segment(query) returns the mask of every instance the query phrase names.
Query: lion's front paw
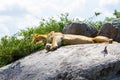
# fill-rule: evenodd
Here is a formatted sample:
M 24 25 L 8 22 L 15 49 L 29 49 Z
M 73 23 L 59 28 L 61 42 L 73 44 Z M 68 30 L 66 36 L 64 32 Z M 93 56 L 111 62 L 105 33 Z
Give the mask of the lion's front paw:
M 45 47 L 46 50 L 49 51 L 53 51 L 57 49 L 59 47 L 57 46 L 52 46 L 52 44 L 48 43 L 47 43 Z
M 52 48 L 52 44 L 48 43 L 47 43 L 45 47 L 45 48 L 47 51 L 51 51 Z

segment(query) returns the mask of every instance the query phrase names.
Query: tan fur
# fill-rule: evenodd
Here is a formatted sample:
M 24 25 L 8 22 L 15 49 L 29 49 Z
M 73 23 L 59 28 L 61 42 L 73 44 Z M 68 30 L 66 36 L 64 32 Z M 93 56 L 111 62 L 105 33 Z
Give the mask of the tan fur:
M 32 40 L 32 43 L 41 44 L 41 43 L 45 44 L 47 39 L 47 35 L 45 35 L 35 34 Z
M 66 45 L 80 44 L 90 43 L 94 43 L 92 39 L 92 38 L 80 35 L 76 35 L 68 34 L 64 34 L 64 36 L 62 40 L 63 40 L 63 44 Z
M 101 36 L 97 36 L 91 39 L 95 42 L 93 43 L 112 43 L 113 40 L 108 38 L 109 37 Z
M 44 43 L 46 46 L 45 47 L 47 51 L 49 51 L 54 50 L 62 45 L 71 45 L 78 44 L 93 43 L 113 43 L 111 42 L 118 43 L 114 41 L 113 40 L 108 38 L 104 36 L 98 36 L 93 38 L 80 35 L 67 34 L 63 34 L 59 32 L 55 32 L 53 31 L 45 35 L 40 35 L 36 34 L 33 38 L 33 41 L 31 42 L 38 43 Z

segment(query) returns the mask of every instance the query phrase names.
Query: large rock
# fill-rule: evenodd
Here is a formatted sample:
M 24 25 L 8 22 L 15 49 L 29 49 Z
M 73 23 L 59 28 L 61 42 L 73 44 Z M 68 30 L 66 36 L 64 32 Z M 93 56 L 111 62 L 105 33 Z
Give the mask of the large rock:
M 95 37 L 97 35 L 98 31 L 95 27 L 85 23 L 81 22 L 75 22 L 68 24 L 64 27 L 63 32 L 65 34 L 71 34 L 82 35 L 90 37 Z
M 52 52 L 50 52 L 46 53 L 46 50 L 43 50 L 35 53 L 22 59 L 15 62 L 0 69 L 0 80 L 120 80 L 120 48 L 119 50 L 120 44 L 80 44 L 82 45 L 77 45 L 65 46 L 58 49 Z M 103 49 L 107 46 L 107 51 Z M 103 53 L 109 53 L 105 55 Z
M 113 39 L 114 40 L 120 42 L 120 19 L 115 19 L 117 20 L 113 20 L 112 22 L 105 23 L 101 28 L 99 33 L 97 34 L 99 35 L 106 36 Z

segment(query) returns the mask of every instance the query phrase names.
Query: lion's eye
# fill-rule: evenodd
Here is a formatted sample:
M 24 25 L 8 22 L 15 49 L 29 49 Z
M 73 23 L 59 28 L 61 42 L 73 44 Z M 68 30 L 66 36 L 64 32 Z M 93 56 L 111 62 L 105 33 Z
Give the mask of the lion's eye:
M 38 39 L 36 39 L 36 42 L 41 41 Z

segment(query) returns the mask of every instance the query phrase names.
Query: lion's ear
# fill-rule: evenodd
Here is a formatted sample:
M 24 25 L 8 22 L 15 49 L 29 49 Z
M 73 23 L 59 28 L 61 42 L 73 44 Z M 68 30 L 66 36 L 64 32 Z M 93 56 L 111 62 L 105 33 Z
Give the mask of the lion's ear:
M 50 35 L 51 35 L 55 33 L 55 31 L 51 31 L 51 32 L 47 34 Z
M 39 34 L 35 34 L 34 37 L 34 38 L 38 38 L 40 35 Z
M 56 31 L 52 31 L 46 35 L 49 37 L 51 37 L 55 32 Z
M 40 34 L 36 34 L 33 36 L 38 36 Z
M 32 41 L 32 43 L 35 43 L 36 39 L 38 39 L 40 35 L 38 34 L 34 34 Z
M 56 32 L 54 31 L 49 32 L 52 34 Z

